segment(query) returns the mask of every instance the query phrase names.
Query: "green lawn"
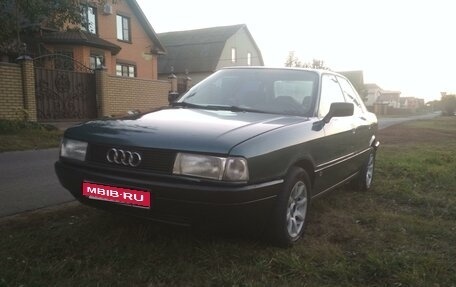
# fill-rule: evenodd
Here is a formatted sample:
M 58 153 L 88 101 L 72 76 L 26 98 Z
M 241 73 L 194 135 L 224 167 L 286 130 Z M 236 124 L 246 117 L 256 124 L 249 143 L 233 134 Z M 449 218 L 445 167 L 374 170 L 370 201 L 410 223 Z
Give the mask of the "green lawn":
M 45 148 L 58 147 L 63 132 L 52 126 L 32 122 L 0 120 L 0 152 L 20 150 L 40 149 Z
M 373 190 L 366 193 L 355 192 L 347 188 L 338 190 L 313 202 L 308 228 L 304 239 L 291 249 L 275 248 L 264 242 L 243 236 L 229 236 L 177 227 L 161 225 L 124 217 L 81 206 L 66 207 L 60 210 L 34 213 L 0 221 L 0 286 L 399 286 L 456 286 L 456 117 L 408 123 L 401 126 L 389 128 L 380 132 L 381 147 L 378 154 L 376 176 Z

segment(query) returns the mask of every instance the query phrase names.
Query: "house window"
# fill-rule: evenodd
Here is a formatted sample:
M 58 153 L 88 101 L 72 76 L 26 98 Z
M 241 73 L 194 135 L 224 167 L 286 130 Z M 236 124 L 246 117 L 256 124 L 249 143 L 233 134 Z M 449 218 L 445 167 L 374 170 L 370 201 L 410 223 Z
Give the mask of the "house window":
M 231 62 L 234 63 L 236 62 L 236 48 L 232 48 L 231 51 Z
M 136 66 L 131 64 L 116 63 L 116 74 L 117 76 L 132 77 L 136 77 Z
M 117 16 L 117 39 L 120 40 L 129 42 L 131 41 L 130 26 L 130 18 L 118 15 Z
M 247 54 L 247 65 L 250 66 L 251 64 L 251 54 L 249 51 Z
M 103 55 L 97 54 L 91 54 L 90 59 L 90 68 L 93 69 L 98 69 L 103 68 L 104 64 L 104 59 Z
M 97 34 L 97 11 L 95 7 L 87 6 L 82 6 L 82 17 L 83 17 L 81 27 L 82 30 L 89 32 L 93 34 Z

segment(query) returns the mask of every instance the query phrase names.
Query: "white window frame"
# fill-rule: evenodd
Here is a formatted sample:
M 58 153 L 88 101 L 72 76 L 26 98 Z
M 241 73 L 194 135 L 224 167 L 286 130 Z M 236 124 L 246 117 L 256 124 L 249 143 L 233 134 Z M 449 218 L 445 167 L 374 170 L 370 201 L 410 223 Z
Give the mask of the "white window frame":
M 130 18 L 122 15 L 117 14 L 116 17 L 116 28 L 117 40 L 126 42 L 130 42 L 132 41 L 131 30 L 131 23 Z M 126 25 L 127 27 L 124 26 L 126 20 Z
M 232 63 L 236 63 L 236 48 L 232 47 L 231 50 L 231 61 Z
M 117 76 L 128 77 L 137 77 L 137 66 L 133 64 L 121 63 L 117 62 L 119 63 L 116 63 L 116 74 Z M 126 68 L 126 73 L 124 73 L 124 68 Z
M 83 5 L 82 8 L 82 14 L 83 20 L 81 25 L 81 29 L 88 32 L 92 34 L 97 34 L 98 30 L 97 24 L 98 18 L 97 12 L 97 8 L 89 5 Z M 90 10 L 93 13 L 89 13 Z

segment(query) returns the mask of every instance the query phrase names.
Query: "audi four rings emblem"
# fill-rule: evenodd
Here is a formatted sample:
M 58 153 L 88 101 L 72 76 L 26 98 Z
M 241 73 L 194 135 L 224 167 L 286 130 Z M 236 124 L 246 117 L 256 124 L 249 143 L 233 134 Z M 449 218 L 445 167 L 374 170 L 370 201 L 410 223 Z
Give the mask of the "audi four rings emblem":
M 141 162 L 142 159 L 140 154 L 136 152 L 126 151 L 120 149 L 112 148 L 107 153 L 106 158 L 108 162 L 112 163 L 121 164 L 125 166 L 138 167 Z

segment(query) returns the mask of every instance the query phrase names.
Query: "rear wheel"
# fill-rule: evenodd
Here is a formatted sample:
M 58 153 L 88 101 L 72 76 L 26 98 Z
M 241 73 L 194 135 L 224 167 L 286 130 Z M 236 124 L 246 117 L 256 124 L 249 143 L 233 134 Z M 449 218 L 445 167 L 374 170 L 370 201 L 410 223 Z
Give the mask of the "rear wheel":
M 276 208 L 273 215 L 272 224 L 270 231 L 271 238 L 276 245 L 284 247 L 290 246 L 296 242 L 301 238 L 305 228 L 307 220 L 307 216 L 310 200 L 310 182 L 306 171 L 298 167 L 293 167 L 289 172 L 285 181 L 283 188 L 278 197 Z

